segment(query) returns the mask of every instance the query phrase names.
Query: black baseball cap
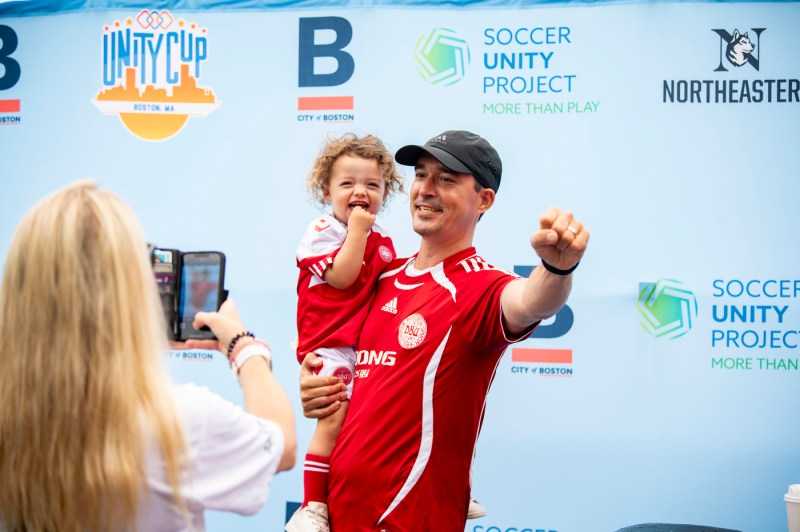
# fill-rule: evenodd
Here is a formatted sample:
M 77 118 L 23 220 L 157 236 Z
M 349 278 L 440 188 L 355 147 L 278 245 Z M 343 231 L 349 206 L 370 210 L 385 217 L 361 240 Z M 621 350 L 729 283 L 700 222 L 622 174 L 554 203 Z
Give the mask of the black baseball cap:
M 501 180 L 502 164 L 497 151 L 491 146 L 487 140 L 472 132 L 460 130 L 449 130 L 431 138 L 423 146 L 415 145 L 408 145 L 401 148 L 396 152 L 395 159 L 399 164 L 414 167 L 423 153 L 428 153 L 448 168 L 456 172 L 473 174 L 478 182 L 485 188 L 489 188 L 497 192 Z

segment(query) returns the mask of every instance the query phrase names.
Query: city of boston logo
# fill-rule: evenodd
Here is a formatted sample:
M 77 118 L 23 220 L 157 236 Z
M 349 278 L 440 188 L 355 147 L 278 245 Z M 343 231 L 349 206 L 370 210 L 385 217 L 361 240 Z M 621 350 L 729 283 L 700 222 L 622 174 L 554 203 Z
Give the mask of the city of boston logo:
M 418 66 L 417 70 L 422 77 L 431 84 L 447 86 L 452 85 L 464 78 L 466 65 L 470 63 L 470 53 L 467 43 L 454 30 L 443 28 L 436 28 L 429 33 L 421 37 L 417 42 L 415 50 L 415 59 Z
M 656 282 L 640 282 L 637 309 L 640 315 L 640 323 L 649 334 L 659 338 L 673 339 L 684 335 L 691 329 L 698 312 L 698 307 L 695 295 L 680 282 L 672 279 L 661 279 Z

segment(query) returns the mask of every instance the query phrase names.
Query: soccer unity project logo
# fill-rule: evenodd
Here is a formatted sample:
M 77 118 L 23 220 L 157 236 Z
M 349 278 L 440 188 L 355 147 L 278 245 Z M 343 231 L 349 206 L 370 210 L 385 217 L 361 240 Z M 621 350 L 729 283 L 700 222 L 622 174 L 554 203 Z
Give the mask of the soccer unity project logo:
M 414 57 L 418 66 L 417 70 L 422 77 L 431 84 L 447 86 L 452 85 L 464 78 L 466 65 L 470 63 L 470 52 L 467 43 L 454 30 L 443 28 L 436 28 L 428 34 L 422 36 L 417 42 Z
M 678 281 L 671 279 L 661 279 L 654 283 L 640 283 L 637 309 L 641 317 L 640 323 L 648 333 L 659 338 L 673 339 L 683 336 L 691 329 L 698 312 L 698 307 L 695 295 Z

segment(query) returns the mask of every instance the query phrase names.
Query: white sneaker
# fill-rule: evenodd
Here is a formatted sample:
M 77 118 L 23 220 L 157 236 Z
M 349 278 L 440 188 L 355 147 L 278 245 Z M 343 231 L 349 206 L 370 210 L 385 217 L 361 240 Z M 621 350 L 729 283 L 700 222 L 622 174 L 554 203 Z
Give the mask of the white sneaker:
M 471 497 L 469 504 L 467 519 L 474 519 L 483 517 L 487 515 L 487 511 L 478 501 Z
M 328 517 L 328 506 L 324 503 L 310 501 L 307 506 L 298 509 L 287 524 L 285 528 L 286 532 L 330 532 Z

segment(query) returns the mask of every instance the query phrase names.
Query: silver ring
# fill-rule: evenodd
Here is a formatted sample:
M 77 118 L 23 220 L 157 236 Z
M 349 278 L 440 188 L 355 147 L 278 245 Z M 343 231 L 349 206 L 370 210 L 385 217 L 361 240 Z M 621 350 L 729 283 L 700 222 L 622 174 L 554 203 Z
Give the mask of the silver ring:
M 577 230 L 573 227 L 568 225 L 567 230 L 573 233 L 573 235 L 577 235 L 578 234 L 578 230 Z

